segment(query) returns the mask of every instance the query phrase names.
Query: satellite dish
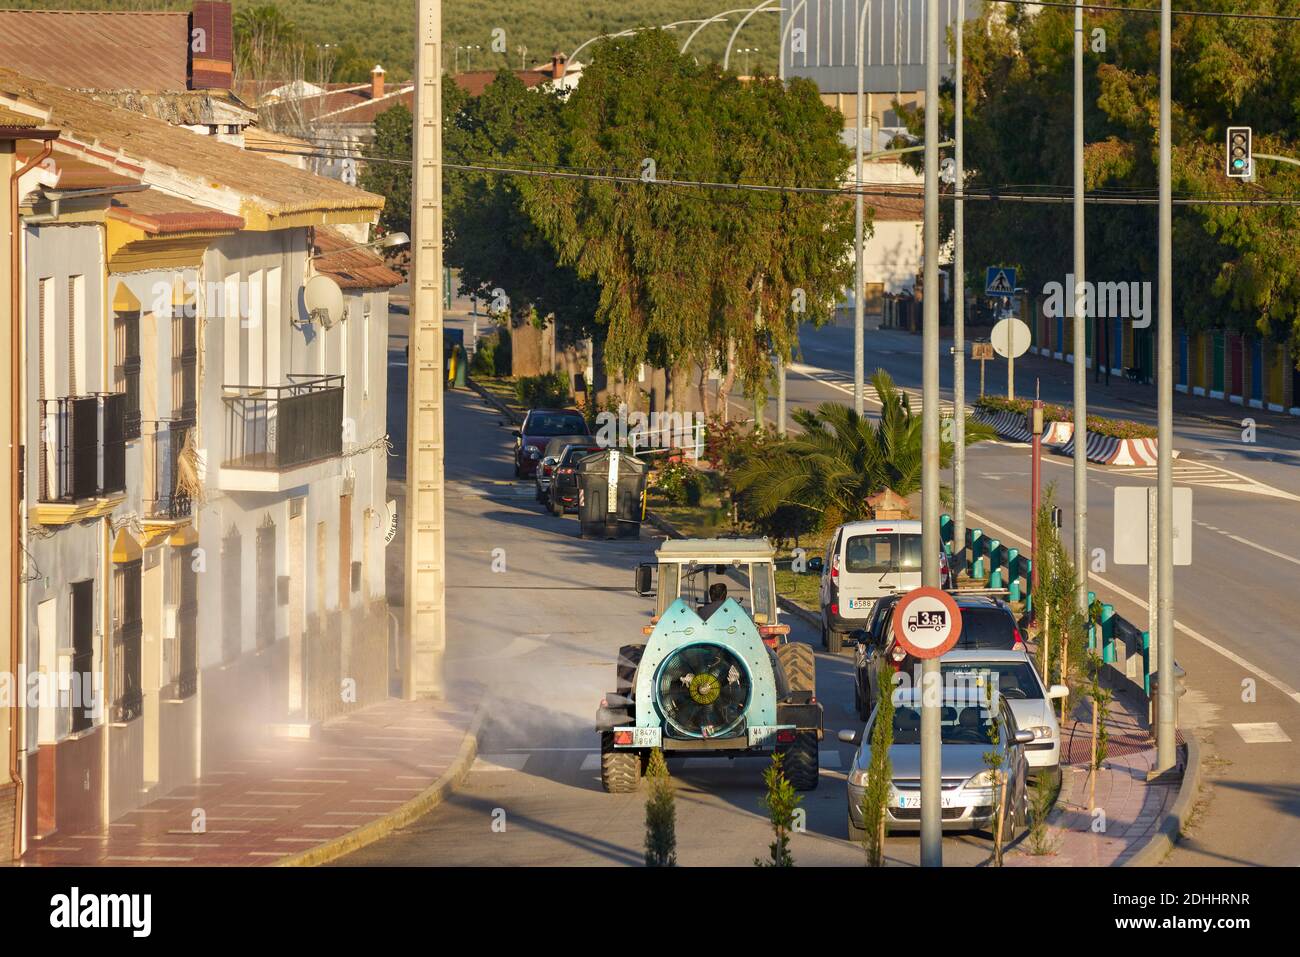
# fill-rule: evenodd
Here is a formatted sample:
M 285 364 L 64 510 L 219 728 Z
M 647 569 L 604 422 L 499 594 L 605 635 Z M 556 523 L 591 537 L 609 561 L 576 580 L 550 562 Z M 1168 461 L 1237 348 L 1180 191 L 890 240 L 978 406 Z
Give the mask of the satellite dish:
M 304 305 L 312 319 L 318 322 L 323 330 L 327 330 L 344 318 L 344 300 L 342 291 L 336 282 L 327 276 L 318 274 L 309 279 L 304 286 Z

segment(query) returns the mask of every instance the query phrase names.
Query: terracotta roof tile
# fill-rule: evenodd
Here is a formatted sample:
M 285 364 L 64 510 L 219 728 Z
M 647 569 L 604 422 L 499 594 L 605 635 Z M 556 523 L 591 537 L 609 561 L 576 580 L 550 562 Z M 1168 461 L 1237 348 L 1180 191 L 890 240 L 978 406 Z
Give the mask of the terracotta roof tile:
M 46 168 L 59 174 L 54 188 L 67 190 L 92 189 L 139 184 L 138 176 L 112 170 L 85 160 L 57 147 L 43 163 Z M 33 143 L 23 143 L 17 150 L 19 158 L 25 163 L 40 151 Z
M 245 222 L 242 218 L 206 208 L 155 189 L 113 196 L 108 216 L 132 224 L 153 235 L 196 232 L 233 232 L 243 228 Z
M 61 128 L 64 142 L 72 141 L 90 147 L 108 163 L 140 169 L 146 164 L 156 164 L 171 169 L 210 188 L 230 190 L 242 204 L 249 203 L 266 214 L 277 215 L 300 212 L 367 210 L 377 213 L 383 206 L 383 197 L 307 172 L 227 143 L 101 102 L 95 98 L 0 67 L 0 95 L 22 96 L 51 110 L 51 124 Z
M 0 10 L 0 65 L 75 89 L 131 89 L 153 91 L 186 90 L 188 82 L 189 12 L 183 12 Z
M 363 248 L 353 248 L 356 244 L 338 231 L 327 228 L 318 228 L 315 232 L 315 245 L 318 252 L 325 254 L 314 262 L 317 271 L 333 278 L 341 288 L 362 289 L 387 289 L 404 282 L 402 276 L 386 266 L 383 259 L 374 251 Z
M 498 70 L 483 70 L 481 71 L 468 71 L 455 74 L 452 78 L 456 84 L 472 96 L 478 97 L 496 78 Z M 520 79 L 527 88 L 533 88 L 551 80 L 549 63 L 544 72 L 542 69 L 514 71 L 516 77 Z

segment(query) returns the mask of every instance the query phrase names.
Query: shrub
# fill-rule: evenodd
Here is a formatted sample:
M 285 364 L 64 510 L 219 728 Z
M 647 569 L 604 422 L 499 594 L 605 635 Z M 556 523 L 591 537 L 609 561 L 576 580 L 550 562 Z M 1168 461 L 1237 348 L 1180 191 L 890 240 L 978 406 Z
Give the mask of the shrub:
M 1100 416 L 1086 416 L 1086 426 L 1089 433 L 1122 439 L 1153 438 L 1157 436 L 1156 427 L 1128 420 L 1112 419 Z M 1006 397 L 985 395 L 976 400 L 975 407 L 988 413 L 1013 412 L 1028 415 L 1033 407 L 1030 399 L 1010 399 Z M 1071 407 L 1044 403 L 1044 424 L 1055 422 L 1073 422 L 1073 413 Z
M 511 340 L 508 330 L 501 328 L 479 338 L 470 367 L 470 375 L 505 377 L 512 373 L 512 361 Z
M 645 863 L 647 867 L 671 867 L 676 865 L 675 802 L 672 783 L 662 751 L 656 748 L 651 753 L 646 774 L 650 782 L 650 794 L 646 803 Z
M 569 377 L 557 371 L 536 376 L 521 377 L 515 383 L 515 393 L 520 402 L 529 408 L 556 406 L 563 406 L 569 404 Z
M 696 506 L 700 503 L 705 486 L 704 477 L 696 470 L 684 462 L 674 462 L 666 465 L 658 472 L 655 488 L 672 505 Z

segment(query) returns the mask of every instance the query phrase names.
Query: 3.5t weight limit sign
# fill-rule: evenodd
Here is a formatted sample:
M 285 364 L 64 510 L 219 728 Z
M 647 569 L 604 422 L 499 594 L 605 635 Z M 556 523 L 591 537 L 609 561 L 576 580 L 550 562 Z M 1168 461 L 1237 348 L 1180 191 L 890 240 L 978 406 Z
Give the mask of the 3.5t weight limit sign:
M 899 600 L 893 615 L 893 635 L 898 644 L 910 655 L 919 659 L 937 658 L 950 651 L 961 635 L 962 621 L 960 609 L 950 595 L 936 588 L 922 587 L 907 593 Z

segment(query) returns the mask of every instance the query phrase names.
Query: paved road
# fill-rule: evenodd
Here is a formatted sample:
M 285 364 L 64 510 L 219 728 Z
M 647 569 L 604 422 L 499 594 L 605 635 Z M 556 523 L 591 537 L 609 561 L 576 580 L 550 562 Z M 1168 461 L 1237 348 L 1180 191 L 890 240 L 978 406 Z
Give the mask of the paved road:
M 481 741 L 480 757 L 464 786 L 448 802 L 412 827 L 344 859 L 342 864 L 569 865 L 640 864 L 643 858 L 644 795 L 609 795 L 600 790 L 593 719 L 599 696 L 612 688 L 617 647 L 637 638 L 651 607 L 631 591 L 633 567 L 656 547 L 647 525 L 643 541 L 630 543 L 586 542 L 576 536 L 576 518 L 552 518 L 531 502 L 529 486 L 510 480 L 508 427 L 476 398 L 455 392 L 448 400 L 448 678 L 487 683 L 497 699 Z M 679 862 L 684 865 L 747 865 L 766 852 L 771 833 L 760 806 L 762 759 L 692 759 L 670 761 L 677 788 Z M 849 657 L 818 654 L 818 692 L 828 711 L 820 788 L 806 794 L 807 832 L 793 836 L 792 852 L 798 864 L 860 865 L 863 851 L 846 841 L 843 772 L 854 749 L 835 740 L 833 731 L 854 725 Z M 990 842 L 978 835 L 945 838 L 946 863 L 976 865 L 987 859 Z M 891 837 L 890 853 L 899 863 L 916 863 L 920 853 L 916 837 Z M 795 620 L 794 639 L 813 641 L 811 630 Z M 507 570 L 494 574 L 492 564 L 497 548 Z M 504 819 L 505 833 L 492 829 Z
M 1292 540 L 1300 507 L 1300 457 L 1292 423 L 1273 417 L 1258 439 L 1270 456 L 1240 443 L 1240 430 L 1205 419 L 1182 417 L 1176 422 L 1177 446 L 1186 457 L 1239 473 L 1238 481 L 1206 476 L 1204 471 L 1182 465 L 1175 471 L 1179 483 L 1194 487 L 1194 565 L 1176 571 L 1175 594 L 1179 662 L 1188 670 L 1191 689 L 1183 702 L 1183 721 L 1205 741 L 1211 780 L 1193 837 L 1170 858 L 1178 864 L 1255 863 L 1300 864 L 1300 771 L 1293 758 L 1300 733 L 1300 658 L 1295 628 L 1300 561 Z M 968 524 L 996 534 L 1002 541 L 1029 536 L 1028 448 L 996 442 L 968 450 Z M 787 394 L 790 406 L 813 406 L 826 400 L 852 402 L 852 330 L 832 327 L 803 333 L 803 371 L 789 375 Z M 1089 544 L 1112 551 L 1114 486 L 1155 484 L 1153 470 L 1089 467 Z M 920 336 L 883 329 L 868 334 L 867 370 L 883 365 L 903 387 L 920 389 Z M 1109 565 L 1093 587 L 1132 622 L 1145 621 L 1146 567 Z M 1044 481 L 1055 480 L 1066 523 L 1066 541 L 1072 540 L 1071 460 L 1045 453 Z M 1069 367 L 1038 360 L 1046 399 L 1069 401 Z M 1153 422 L 1153 412 L 1099 395 L 1098 411 Z M 943 399 L 951 401 L 951 365 L 941 362 Z M 1006 388 L 991 362 L 986 386 L 990 392 Z M 1029 385 L 1023 369 L 1016 373 L 1019 388 Z M 966 377 L 978 389 L 977 369 Z M 1223 466 L 1209 453 L 1223 453 Z

